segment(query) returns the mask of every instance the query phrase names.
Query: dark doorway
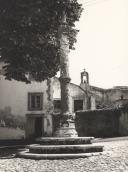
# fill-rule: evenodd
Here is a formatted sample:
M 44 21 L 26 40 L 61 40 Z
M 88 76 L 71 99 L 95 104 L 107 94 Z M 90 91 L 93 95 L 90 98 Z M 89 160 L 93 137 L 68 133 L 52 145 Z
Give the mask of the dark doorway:
M 91 97 L 88 97 L 87 102 L 87 109 L 91 109 Z
M 74 100 L 74 112 L 79 110 L 83 110 L 83 100 Z
M 43 125 L 42 124 L 43 120 L 42 122 L 42 117 L 37 117 L 35 120 L 35 137 L 38 138 L 36 137 L 41 137 L 42 135 L 42 127 Z

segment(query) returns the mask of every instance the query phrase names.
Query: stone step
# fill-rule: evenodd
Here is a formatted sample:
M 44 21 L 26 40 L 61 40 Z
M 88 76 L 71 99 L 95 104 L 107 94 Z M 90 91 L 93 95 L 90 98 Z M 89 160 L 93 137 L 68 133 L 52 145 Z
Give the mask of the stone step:
M 62 154 L 81 153 L 85 153 L 98 152 L 102 152 L 103 150 L 103 146 L 86 144 L 84 145 L 46 145 L 32 144 L 34 145 L 30 145 L 26 147 L 28 148 L 30 153 L 43 154 L 60 154 L 58 153 Z
M 103 146 L 101 146 L 95 143 L 96 144 L 91 144 L 91 143 L 94 138 L 92 137 L 43 137 L 36 139 L 36 141 L 37 144 L 27 145 L 28 150 L 20 152 L 17 155 L 18 157 L 34 159 L 55 159 L 72 158 L 76 158 L 92 156 L 97 154 L 101 154 L 103 150 Z
M 25 151 L 19 152 L 17 155 L 17 157 L 29 159 L 41 160 L 42 159 L 64 159 L 79 158 L 84 158 L 92 156 L 101 155 L 102 153 L 103 152 L 89 153 L 79 153 L 75 154 L 77 153 L 65 154 L 39 154 L 31 153 L 27 150 Z
M 93 137 L 40 137 L 42 138 L 38 138 L 36 139 L 36 143 L 38 143 L 44 145 L 72 145 L 76 144 L 74 145 L 83 144 L 91 144 L 91 141 L 95 138 Z

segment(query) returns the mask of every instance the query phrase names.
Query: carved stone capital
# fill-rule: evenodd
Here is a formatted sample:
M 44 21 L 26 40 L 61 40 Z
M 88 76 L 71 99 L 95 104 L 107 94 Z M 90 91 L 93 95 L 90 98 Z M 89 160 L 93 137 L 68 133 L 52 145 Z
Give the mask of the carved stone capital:
M 71 79 L 70 77 L 60 77 L 59 79 L 61 83 L 70 83 Z

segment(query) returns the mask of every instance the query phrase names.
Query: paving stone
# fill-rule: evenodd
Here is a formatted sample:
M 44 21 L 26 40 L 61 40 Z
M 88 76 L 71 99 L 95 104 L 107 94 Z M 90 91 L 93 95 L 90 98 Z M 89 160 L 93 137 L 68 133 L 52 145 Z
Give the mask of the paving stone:
M 99 155 L 86 158 L 71 159 L 63 160 L 65 159 L 57 160 L 35 160 L 19 158 L 12 158 L 4 157 L 3 159 L 0 151 L 0 172 L 86 172 L 113 172 L 128 172 L 128 140 L 120 140 L 122 141 L 118 141 L 104 142 L 98 144 L 100 145 L 104 145 L 104 151 L 103 155 Z M 5 151 L 5 155 L 7 155 L 10 153 Z

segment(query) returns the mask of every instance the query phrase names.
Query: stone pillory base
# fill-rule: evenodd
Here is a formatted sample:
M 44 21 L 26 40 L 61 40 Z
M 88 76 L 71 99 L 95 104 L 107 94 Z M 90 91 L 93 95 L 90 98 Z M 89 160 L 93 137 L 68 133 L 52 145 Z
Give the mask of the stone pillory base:
M 71 158 L 75 158 L 86 157 L 94 155 L 103 151 L 103 146 L 96 145 L 92 145 L 91 142 L 93 139 L 93 137 L 53 137 L 47 137 L 43 138 L 40 138 L 36 139 L 37 144 L 28 145 L 26 151 L 19 152 L 17 155 L 18 157 L 25 158 L 38 159 L 36 160 L 43 159 L 56 159 Z

